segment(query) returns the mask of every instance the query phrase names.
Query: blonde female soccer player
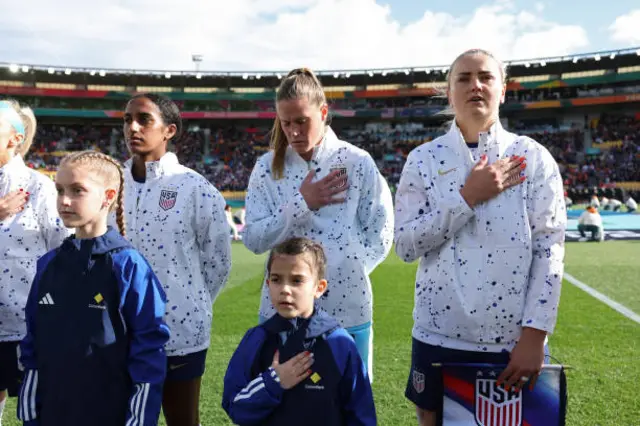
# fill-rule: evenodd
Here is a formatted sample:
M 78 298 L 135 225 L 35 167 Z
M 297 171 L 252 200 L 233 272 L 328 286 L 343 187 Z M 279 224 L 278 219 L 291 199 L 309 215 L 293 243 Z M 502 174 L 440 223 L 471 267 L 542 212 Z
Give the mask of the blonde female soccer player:
M 393 209 L 391 192 L 371 156 L 367 152 L 339 139 L 327 123 L 329 110 L 322 85 L 311 69 L 294 69 L 282 81 L 276 95 L 277 115 L 273 127 L 270 151 L 259 159 L 251 174 L 246 201 L 246 226 L 243 232 L 243 242 L 254 253 L 264 253 L 292 236 L 307 237 L 322 244 L 327 254 L 327 278 L 333 285 L 320 301 L 320 305 L 354 337 L 360 354 L 372 376 L 372 295 L 369 274 L 383 261 L 390 251 L 393 235 Z M 274 314 L 267 287 L 263 286 L 260 313 L 262 321 Z
M 545 358 L 546 336 L 553 331 L 556 320 L 563 271 L 564 237 L 567 220 L 561 176 L 556 163 L 548 151 L 533 139 L 507 132 L 499 121 L 499 107 L 505 96 L 505 71 L 500 61 L 484 50 L 470 50 L 460 55 L 450 67 L 447 94 L 455 116 L 447 134 L 412 150 L 404 167 L 396 196 L 396 253 L 407 262 L 420 261 L 416 276 L 412 360 L 406 395 L 416 406 L 421 425 L 435 425 L 437 407 L 442 403 L 443 389 L 439 370 L 432 367 L 433 363 L 487 363 L 508 365 L 497 381 L 508 388 L 534 382 Z

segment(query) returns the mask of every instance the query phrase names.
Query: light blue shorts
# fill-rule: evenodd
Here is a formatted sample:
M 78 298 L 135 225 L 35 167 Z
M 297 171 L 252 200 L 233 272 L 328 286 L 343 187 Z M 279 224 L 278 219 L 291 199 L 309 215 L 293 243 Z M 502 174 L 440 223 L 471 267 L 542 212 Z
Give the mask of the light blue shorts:
M 373 381 L 373 334 L 372 323 L 370 322 L 361 325 L 348 328 L 345 329 L 354 339 L 358 352 L 364 363 L 371 382 Z

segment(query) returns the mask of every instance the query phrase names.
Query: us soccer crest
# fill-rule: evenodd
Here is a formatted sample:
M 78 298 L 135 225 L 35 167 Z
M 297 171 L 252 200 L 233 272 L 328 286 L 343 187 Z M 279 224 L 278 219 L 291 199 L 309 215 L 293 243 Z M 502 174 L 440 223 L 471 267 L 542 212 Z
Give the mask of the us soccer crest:
M 336 164 L 330 167 L 330 173 L 333 173 L 335 171 L 339 171 L 338 176 L 341 180 L 338 185 L 335 186 L 336 190 L 342 188 L 346 186 L 347 180 L 345 179 L 347 176 L 347 169 L 346 165 L 342 164 Z
M 175 206 L 177 198 L 178 193 L 175 191 L 162 190 L 160 196 L 159 202 L 159 206 L 165 211 L 169 210 Z
M 424 391 L 425 385 L 425 377 L 424 373 L 422 373 L 414 369 L 412 373 L 412 382 L 413 386 L 417 393 L 421 393 Z
M 505 390 L 503 386 L 498 386 L 496 378 L 484 378 L 482 372 L 478 372 L 478 376 L 475 382 L 475 419 L 478 426 L 521 426 L 523 422 L 522 405 L 522 392 L 513 390 L 509 391 Z M 491 372 L 489 377 L 495 377 L 495 373 Z

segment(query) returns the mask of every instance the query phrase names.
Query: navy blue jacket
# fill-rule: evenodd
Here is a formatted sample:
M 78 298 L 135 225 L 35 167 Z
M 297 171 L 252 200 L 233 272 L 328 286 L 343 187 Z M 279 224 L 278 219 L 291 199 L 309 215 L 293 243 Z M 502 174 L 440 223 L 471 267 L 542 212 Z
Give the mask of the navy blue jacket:
M 25 425 L 56 426 L 135 426 L 157 425 L 161 404 L 163 383 L 166 375 L 166 357 L 164 346 L 169 337 L 169 330 L 163 321 L 166 299 L 160 284 L 144 257 L 110 227 L 105 235 L 92 239 L 81 240 L 69 236 L 58 249 L 49 252 L 38 261 L 36 277 L 30 291 L 26 308 L 27 335 L 21 343 L 21 361 L 26 370 L 19 398 L 18 417 Z
M 230 361 L 225 377 L 222 406 L 236 425 L 286 425 L 303 424 L 307 426 L 324 425 L 338 426 L 343 425 L 376 425 L 376 415 L 370 382 L 354 342 L 350 335 L 338 325 L 336 320 L 318 308 L 309 319 L 287 320 L 277 314 L 261 325 L 251 329 L 246 333 Z M 278 375 L 271 366 L 275 351 L 279 350 L 279 362 L 283 363 L 304 350 L 314 353 L 314 363 L 311 367 L 312 375 L 288 391 L 280 386 Z

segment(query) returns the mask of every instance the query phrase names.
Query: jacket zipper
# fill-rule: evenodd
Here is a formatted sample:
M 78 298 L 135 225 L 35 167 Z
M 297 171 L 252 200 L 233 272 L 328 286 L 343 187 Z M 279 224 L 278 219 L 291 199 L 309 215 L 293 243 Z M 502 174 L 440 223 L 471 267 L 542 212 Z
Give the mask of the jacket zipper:
M 148 182 L 148 179 L 146 179 L 143 185 L 139 188 L 137 181 L 136 183 L 134 179 L 133 189 L 137 192 L 136 197 L 136 204 L 133 217 L 133 224 L 132 228 L 137 231 L 140 213 L 140 205 L 146 191 Z M 136 243 L 138 243 L 137 238 L 138 232 L 133 232 L 136 236 Z

